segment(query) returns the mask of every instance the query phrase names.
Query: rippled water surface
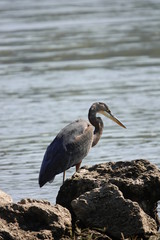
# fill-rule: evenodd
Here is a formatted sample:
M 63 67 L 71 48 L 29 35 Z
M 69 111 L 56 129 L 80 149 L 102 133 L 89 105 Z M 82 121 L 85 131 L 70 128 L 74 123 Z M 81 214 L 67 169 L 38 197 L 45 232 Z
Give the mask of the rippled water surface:
M 23 197 L 42 198 L 55 202 L 57 192 L 62 182 L 62 174 L 58 175 L 53 183 L 45 185 L 41 190 L 38 185 L 38 176 L 45 149 L 62 127 L 74 120 L 80 118 L 87 119 L 88 110 L 91 104 L 96 101 L 102 101 L 108 104 L 113 113 L 126 125 L 127 129 L 121 128 L 110 120 L 103 118 L 105 126 L 102 138 L 96 147 L 92 149 L 89 154 L 83 161 L 83 165 L 90 165 L 109 161 L 130 160 L 140 158 L 148 159 L 160 168 L 159 148 L 160 136 L 159 118 L 160 114 L 160 5 L 158 0 L 139 1 L 135 0 L 127 1 L 110 1 L 88 0 L 84 1 L 62 0 L 58 1 L 52 0 L 40 1 L 32 0 L 23 1 L 17 0 L 0 0 L 0 7 L 0 188 L 11 195 L 15 201 L 19 200 Z M 67 171 L 67 178 L 75 172 L 73 168 Z

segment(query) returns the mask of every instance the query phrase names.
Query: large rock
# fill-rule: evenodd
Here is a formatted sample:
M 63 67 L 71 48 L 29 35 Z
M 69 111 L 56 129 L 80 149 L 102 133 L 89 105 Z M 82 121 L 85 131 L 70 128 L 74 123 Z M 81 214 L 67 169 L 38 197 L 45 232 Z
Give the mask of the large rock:
M 158 230 L 159 224 L 159 220 L 157 212 L 157 203 L 160 198 L 160 171 L 157 167 L 146 160 L 139 160 L 130 161 L 122 162 L 112 162 L 100 164 L 90 167 L 84 167 L 79 170 L 79 172 L 75 173 L 71 179 L 67 179 L 60 189 L 57 198 L 56 202 L 69 209 L 72 214 L 73 218 L 77 219 L 81 219 L 81 217 L 77 211 L 78 205 L 86 201 L 86 195 L 90 202 L 94 201 L 92 197 L 96 188 L 96 196 L 99 201 L 101 198 L 97 196 L 104 190 L 103 186 L 104 187 L 110 186 L 110 184 L 116 186 L 121 194 L 121 201 L 124 203 L 119 205 L 120 209 L 112 207 L 112 211 L 116 211 L 111 216 L 120 216 L 112 221 L 114 226 L 114 220 L 115 220 L 115 224 L 121 226 L 121 220 L 122 222 L 121 214 L 117 215 L 117 213 L 123 211 L 121 207 L 127 203 L 126 207 L 131 206 L 128 202 L 132 203 L 132 207 L 134 209 L 139 209 L 132 213 L 128 208 L 128 219 L 130 219 L 134 213 L 135 214 L 135 218 L 142 220 L 138 220 L 140 225 L 144 226 L 144 222 L 150 219 L 149 224 L 145 225 L 145 228 L 140 230 L 139 233 L 155 232 L 155 225 Z M 130 232 L 135 232 L 134 229 L 134 224 L 132 231 L 130 222 L 128 221 L 126 228 L 130 229 Z M 93 222 L 98 216 L 104 218 L 102 213 L 101 216 L 97 215 L 94 215 Z M 94 206 L 90 204 L 86 204 L 81 208 L 88 206 Z M 86 228 L 87 226 L 88 228 L 89 222 L 85 221 Z M 88 207 L 86 211 L 92 212 Z M 111 199 L 114 199 L 114 193 Z M 101 212 L 103 213 L 103 207 Z M 107 213 L 107 207 L 106 209 L 106 215 Z M 82 198 L 84 200 L 81 202 Z M 99 208 L 101 205 L 99 203 Z M 88 214 L 85 212 L 86 216 Z
M 140 208 L 137 202 L 132 202 L 131 200 L 123 198 L 123 194 L 119 191 L 118 187 L 112 184 L 107 184 L 102 187 L 94 189 L 81 195 L 78 199 L 73 200 L 71 204 L 76 215 L 78 219 L 80 219 L 86 227 L 93 228 L 97 228 L 101 229 L 106 228 L 106 231 L 109 236 L 121 239 L 123 235 L 125 238 L 131 236 L 142 236 L 147 237 L 157 233 L 157 226 L 155 221 Z
M 78 239 L 122 239 L 130 237 L 137 240 L 137 235 L 141 239 L 146 239 L 151 235 L 150 240 L 160 239 L 158 235 L 154 236 L 157 232 L 158 222 L 157 207 L 157 203 L 160 198 L 160 172 L 157 167 L 146 160 L 134 160 L 136 161 L 98 164 L 90 168 L 84 167 L 70 179 L 66 180 L 59 192 L 57 198 L 57 204 L 53 206 L 47 201 L 24 199 L 17 203 L 12 203 L 11 198 L 4 193 L 0 193 L 0 240 L 22 240 L 59 239 L 63 240 L 75 238 Z M 65 207 L 69 208 L 70 213 Z M 72 216 L 72 225 L 71 222 L 71 214 Z
M 0 206 L 0 240 L 12 239 L 17 240 L 27 239 L 32 240 L 45 239 L 60 239 L 68 230 L 71 226 L 71 216 L 68 210 L 58 204 L 54 206 L 50 204 L 50 203 L 46 201 L 42 201 L 27 199 L 23 199 L 18 204 L 14 203 L 2 206 Z

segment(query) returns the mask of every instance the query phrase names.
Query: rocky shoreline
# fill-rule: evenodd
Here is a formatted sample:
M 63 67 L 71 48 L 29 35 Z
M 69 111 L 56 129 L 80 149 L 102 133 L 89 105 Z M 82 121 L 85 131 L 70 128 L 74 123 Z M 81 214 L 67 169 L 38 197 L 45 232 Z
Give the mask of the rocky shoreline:
M 0 240 L 19 240 L 26 239 L 30 240 L 65 239 L 131 239 L 148 239 L 152 240 L 160 238 L 158 231 L 159 227 L 159 219 L 157 211 L 157 205 L 160 198 L 160 170 L 154 165 L 147 160 L 139 159 L 139 160 L 119 162 L 112 162 L 95 165 L 91 167 L 84 166 L 61 186 L 54 206 L 47 201 L 31 199 L 23 199 L 17 203 L 13 203 L 11 197 L 0 190 Z

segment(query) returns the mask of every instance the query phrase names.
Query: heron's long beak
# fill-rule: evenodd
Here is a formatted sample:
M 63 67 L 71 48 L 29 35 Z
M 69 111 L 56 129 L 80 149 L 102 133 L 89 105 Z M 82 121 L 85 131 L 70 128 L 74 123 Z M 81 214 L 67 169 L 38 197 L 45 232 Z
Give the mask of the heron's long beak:
M 120 126 L 124 128 L 126 128 L 119 120 L 110 113 L 109 113 L 105 111 L 101 111 L 100 113 L 109 118 L 115 122 Z

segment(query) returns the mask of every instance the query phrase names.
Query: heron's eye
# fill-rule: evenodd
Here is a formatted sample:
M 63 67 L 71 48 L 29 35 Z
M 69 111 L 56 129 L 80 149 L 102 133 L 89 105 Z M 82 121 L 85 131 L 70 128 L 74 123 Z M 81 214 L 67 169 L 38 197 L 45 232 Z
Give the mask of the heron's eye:
M 104 103 L 99 102 L 99 105 L 104 107 Z

